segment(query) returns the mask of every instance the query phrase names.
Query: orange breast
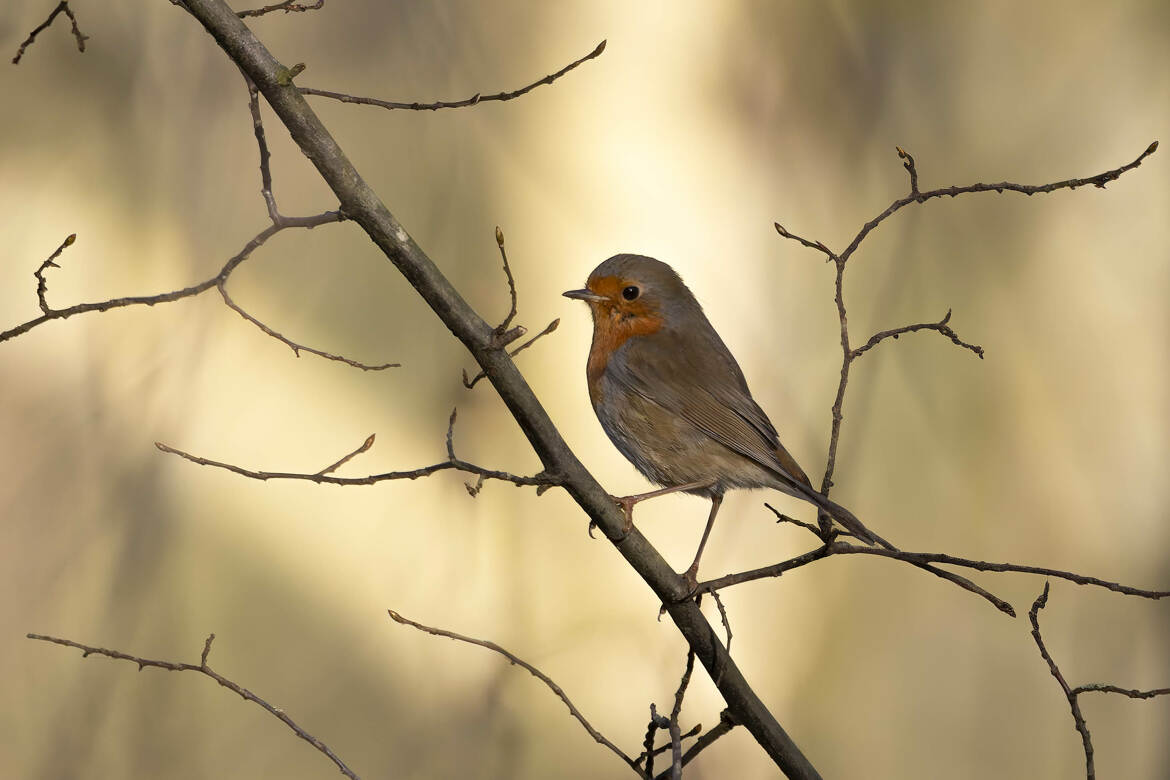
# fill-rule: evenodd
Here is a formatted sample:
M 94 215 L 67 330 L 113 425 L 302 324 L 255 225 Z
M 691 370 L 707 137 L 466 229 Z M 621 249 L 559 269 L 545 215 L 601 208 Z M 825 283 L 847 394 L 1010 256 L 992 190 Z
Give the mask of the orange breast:
M 594 304 L 594 329 L 593 340 L 587 366 L 587 378 L 591 400 L 595 406 L 601 402 L 601 378 L 612 354 L 631 338 L 650 335 L 660 330 L 664 322 L 662 317 L 640 300 L 617 303 L 606 301 Z M 598 294 L 606 294 L 607 290 L 597 289 Z

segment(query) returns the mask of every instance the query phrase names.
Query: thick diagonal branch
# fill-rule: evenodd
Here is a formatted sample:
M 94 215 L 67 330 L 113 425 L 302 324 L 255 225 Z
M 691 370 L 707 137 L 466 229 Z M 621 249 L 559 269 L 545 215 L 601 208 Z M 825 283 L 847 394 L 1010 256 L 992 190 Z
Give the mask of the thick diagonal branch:
M 733 714 L 790 778 L 818 778 L 819 774 L 752 689 L 719 640 L 716 632 L 690 597 L 686 583 L 637 529 L 627 529 L 624 517 L 605 490 L 574 455 L 504 348 L 494 345 L 493 328 L 472 309 L 361 177 L 297 88 L 287 79 L 287 72 L 222 0 L 184 0 L 184 6 L 200 21 L 230 57 L 254 81 L 290 134 L 336 195 L 345 214 L 361 226 L 478 362 L 543 462 L 546 471 L 561 476 L 565 488 L 652 589 L 715 682 Z

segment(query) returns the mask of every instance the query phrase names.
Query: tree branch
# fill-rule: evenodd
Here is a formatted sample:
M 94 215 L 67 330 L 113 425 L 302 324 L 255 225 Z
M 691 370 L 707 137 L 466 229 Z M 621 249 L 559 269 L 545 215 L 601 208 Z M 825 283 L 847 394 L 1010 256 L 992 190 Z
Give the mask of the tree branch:
M 345 486 L 371 485 L 386 481 L 411 480 L 430 476 L 440 471 L 453 470 L 475 475 L 480 478 L 509 482 L 517 486 L 533 486 L 546 489 L 561 483 L 555 477 L 543 472 L 532 477 L 517 475 L 502 471 L 488 469 L 459 459 L 450 452 L 447 460 L 412 470 L 380 473 L 362 477 L 337 477 L 330 473 L 357 455 L 366 451 L 372 447 L 374 437 L 372 434 L 361 446 L 335 463 L 315 473 L 258 471 L 227 463 L 212 460 L 188 453 L 160 442 L 155 443 L 156 448 L 165 453 L 176 455 L 195 464 L 223 469 L 248 478 L 262 481 L 275 480 L 296 480 Z
M 272 12 L 281 11 L 285 13 L 294 12 L 304 12 L 319 9 L 323 7 L 325 0 L 317 0 L 311 3 L 301 2 L 297 2 L 294 0 L 284 0 L 284 1 L 260 8 L 245 10 L 237 12 L 237 16 L 241 18 L 254 17 L 262 16 Z
M 80 31 L 77 21 L 67 2 L 62 0 L 50 13 L 46 20 L 31 31 L 28 37 L 19 47 L 11 63 L 18 65 L 26 50 L 35 40 L 38 34 L 50 26 L 56 17 L 63 11 L 71 22 L 71 31 L 75 39 L 79 53 L 85 53 L 85 41 L 89 38 Z
M 948 309 L 946 314 L 938 323 L 920 323 L 878 332 L 871 337 L 867 343 L 851 352 L 851 359 L 855 360 L 887 338 L 898 339 L 901 335 L 922 330 L 933 330 L 950 339 L 955 345 L 969 350 L 976 354 L 982 360 L 984 356 L 983 347 L 962 341 L 948 325 L 952 312 Z
M 439 628 L 427 626 L 409 619 L 391 609 L 387 613 L 397 623 L 412 627 L 426 633 L 486 648 L 503 656 L 513 665 L 519 665 L 546 685 L 567 707 L 570 713 L 596 742 L 608 748 L 639 775 L 643 774 L 636 761 L 629 756 L 597 730 L 590 723 L 571 701 L 563 689 L 542 671 L 493 642 L 463 635 Z
M 216 672 L 208 664 L 208 658 L 215 634 L 210 634 L 205 641 L 199 664 L 190 664 L 148 659 L 127 654 L 120 651 L 85 645 L 70 640 L 44 635 L 29 633 L 26 638 L 56 644 L 81 650 L 84 657 L 95 655 L 136 663 L 140 671 L 146 668 L 158 668 L 170 671 L 193 671 L 213 679 L 220 685 L 238 694 L 245 700 L 253 702 L 286 724 L 293 732 L 331 760 L 347 778 L 358 780 L 358 776 L 328 747 L 293 721 L 282 709 L 275 707 L 249 690 Z
M 557 71 L 514 91 L 484 95 L 478 93 L 466 99 L 453 101 L 441 101 L 429 103 L 389 101 L 306 87 L 299 88 L 300 94 L 305 95 L 325 97 L 347 103 L 370 105 L 390 110 L 402 109 L 409 110 L 434 110 L 468 107 L 491 101 L 509 101 L 524 95 L 542 85 L 550 84 L 586 62 L 600 56 L 605 50 L 607 41 L 603 40 L 588 54 L 574 61 Z
M 816 778 L 820 776 L 749 685 L 716 636 L 715 632 L 689 594 L 687 583 L 636 528 L 627 528 L 623 513 L 572 452 L 505 350 L 493 345 L 493 329 L 462 298 L 361 177 L 295 86 L 288 82 L 287 71 L 221 0 L 185 0 L 185 7 L 198 19 L 224 50 L 256 84 L 296 142 L 335 193 L 346 216 L 358 222 L 452 332 L 472 353 L 542 460 L 545 472 L 560 475 L 564 487 L 649 585 L 710 674 L 719 678 L 715 683 L 738 721 L 744 725 L 790 778 Z
M 729 710 L 725 709 L 721 712 L 719 723 L 703 735 L 683 754 L 681 762 L 682 766 L 686 766 L 701 752 L 730 731 L 737 725 L 734 720 Z M 673 770 L 673 769 L 665 771 L 656 777 L 655 780 L 667 780 Z
M 702 583 L 698 586 L 697 593 L 711 592 L 745 582 L 776 576 L 833 555 L 849 554 L 866 555 L 888 558 L 914 564 L 947 564 L 979 571 L 1003 573 L 1008 572 L 1031 574 L 1062 579 L 1078 584 L 1103 588 L 1117 593 L 1156 600 L 1170 597 L 1170 591 L 1147 590 L 1059 569 L 970 559 L 938 553 L 923 553 L 856 545 L 834 541 L 821 547 L 780 563 L 722 577 Z

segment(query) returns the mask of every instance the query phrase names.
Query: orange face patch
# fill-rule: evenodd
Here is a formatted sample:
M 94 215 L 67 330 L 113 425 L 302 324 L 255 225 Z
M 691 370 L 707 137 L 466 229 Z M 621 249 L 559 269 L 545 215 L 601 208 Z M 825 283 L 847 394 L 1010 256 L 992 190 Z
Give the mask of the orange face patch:
M 651 335 L 661 329 L 664 321 L 652 299 L 641 295 L 631 301 L 625 299 L 621 293 L 629 286 L 640 286 L 636 281 L 609 276 L 589 279 L 587 286 L 590 291 L 605 298 L 601 301 L 593 301 L 589 303 L 594 318 L 594 336 L 587 366 L 587 376 L 591 399 L 596 405 L 600 400 L 600 380 L 610 356 L 631 337 Z

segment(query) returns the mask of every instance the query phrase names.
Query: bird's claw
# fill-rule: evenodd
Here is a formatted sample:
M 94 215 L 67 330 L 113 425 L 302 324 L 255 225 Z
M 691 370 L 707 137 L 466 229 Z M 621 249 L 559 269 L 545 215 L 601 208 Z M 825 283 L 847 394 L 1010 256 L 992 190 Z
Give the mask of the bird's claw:
M 622 511 L 624 519 L 621 536 L 619 540 L 629 533 L 633 528 L 632 514 L 634 505 L 637 503 L 638 497 L 631 496 L 625 497 L 621 497 L 611 496 L 611 498 Z M 598 526 L 597 521 L 591 520 L 588 526 L 587 531 L 590 538 L 595 538 L 593 532 Z

